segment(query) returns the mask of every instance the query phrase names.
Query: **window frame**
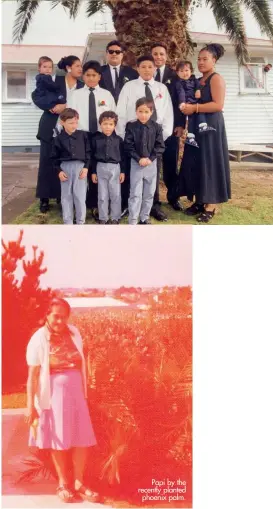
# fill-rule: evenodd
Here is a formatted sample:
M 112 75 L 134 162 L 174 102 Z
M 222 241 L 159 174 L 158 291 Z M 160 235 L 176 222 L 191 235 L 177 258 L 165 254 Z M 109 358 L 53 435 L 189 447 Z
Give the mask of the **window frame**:
M 240 77 L 239 81 L 240 87 L 240 94 L 243 95 L 254 95 L 269 94 L 268 85 L 267 73 L 264 72 L 263 69 L 267 64 L 268 63 L 267 58 L 260 56 L 256 56 L 252 58 L 259 58 L 263 59 L 263 62 L 251 62 L 251 58 L 250 61 L 245 65 L 254 66 L 258 66 L 262 73 L 263 73 L 264 79 L 264 86 L 262 89 L 261 87 L 255 88 L 249 88 L 245 87 L 245 67 L 244 65 L 240 66 Z
M 21 103 L 28 104 L 32 103 L 30 85 L 30 74 L 28 69 L 11 67 L 13 68 L 6 68 L 3 72 L 3 79 L 4 77 L 3 86 L 3 103 L 7 103 L 12 104 Z M 26 97 L 24 98 L 8 98 L 8 72 L 24 72 L 26 77 Z

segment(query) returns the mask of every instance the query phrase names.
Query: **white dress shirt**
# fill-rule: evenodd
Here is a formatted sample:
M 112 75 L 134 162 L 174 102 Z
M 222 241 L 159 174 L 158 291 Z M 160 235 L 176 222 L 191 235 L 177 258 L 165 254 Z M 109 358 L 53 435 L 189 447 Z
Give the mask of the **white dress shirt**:
M 66 100 L 68 104 L 70 100 L 73 93 L 77 88 L 77 81 L 75 84 L 72 88 L 69 87 L 67 82 L 65 79 L 66 89 Z
M 118 76 L 120 75 L 120 65 L 114 66 L 113 66 L 109 64 L 112 80 L 113 86 L 115 89 L 115 72 L 114 68 L 118 69 L 117 70 Z
M 31 338 L 27 346 L 26 358 L 28 366 L 40 366 L 39 382 L 38 387 L 38 391 L 35 397 L 35 406 L 37 410 L 50 409 L 50 378 L 49 355 L 49 332 L 45 326 L 36 331 Z M 82 358 L 82 369 L 83 383 L 85 398 L 87 397 L 86 372 L 85 361 L 83 351 L 83 344 L 81 336 L 78 330 L 75 326 L 69 325 L 68 326 L 71 333 L 71 338 L 73 341 Z
M 136 101 L 145 96 L 145 88 L 144 81 L 140 76 L 139 78 L 126 83 L 122 89 L 119 98 L 117 106 L 118 123 L 116 131 L 123 139 L 127 122 L 136 120 Z M 165 85 L 156 81 L 152 78 L 149 82 L 150 87 L 154 100 L 157 116 L 157 121 L 162 127 L 164 140 L 171 136 L 173 131 L 174 118 L 173 109 L 171 98 L 167 88 Z
M 89 131 L 89 99 L 90 91 L 86 84 L 83 88 L 75 90 L 71 96 L 69 102 L 66 106 L 76 110 L 79 114 L 79 124 L 78 129 L 86 131 Z M 94 90 L 95 99 L 96 107 L 96 113 L 98 124 L 98 130 L 101 131 L 99 123 L 99 115 L 105 111 L 116 111 L 116 107 L 114 99 L 110 92 L 102 88 L 97 85 Z M 105 104 L 99 104 L 103 102 Z
M 160 74 L 160 82 L 164 81 L 163 80 L 163 77 L 165 69 L 166 66 L 164 65 L 156 69 L 156 71 L 154 77 L 155 78 L 158 70 L 159 68 Z

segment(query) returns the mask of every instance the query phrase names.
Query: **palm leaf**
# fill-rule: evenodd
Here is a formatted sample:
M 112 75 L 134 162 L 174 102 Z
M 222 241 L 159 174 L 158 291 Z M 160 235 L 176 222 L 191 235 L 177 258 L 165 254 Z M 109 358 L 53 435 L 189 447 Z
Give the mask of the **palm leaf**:
M 103 10 L 105 3 L 107 3 L 102 0 L 88 0 L 87 2 L 86 13 L 87 17 L 89 17 L 98 12 Z
M 235 53 L 240 63 L 243 63 L 248 60 L 247 41 L 242 10 L 241 11 L 240 3 L 236 0 L 206 0 L 206 5 L 211 7 L 217 24 L 218 28 L 224 28 L 228 36 L 235 46 Z
M 251 11 L 260 28 L 261 32 L 265 34 L 271 39 L 273 38 L 273 19 L 272 12 L 270 8 L 268 0 L 242 0 L 242 2 L 246 7 L 247 9 Z
M 16 11 L 15 16 L 15 20 L 13 28 L 13 43 L 18 42 L 20 43 L 25 35 L 30 24 L 36 11 L 39 6 L 41 0 L 18 0 L 19 5 Z

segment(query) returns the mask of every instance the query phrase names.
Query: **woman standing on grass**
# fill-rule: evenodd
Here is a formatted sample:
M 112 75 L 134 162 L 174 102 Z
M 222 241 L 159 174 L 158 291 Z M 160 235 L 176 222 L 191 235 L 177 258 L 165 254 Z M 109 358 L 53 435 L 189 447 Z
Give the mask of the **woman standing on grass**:
M 214 215 L 216 210 L 216 204 L 226 202 L 231 198 L 230 181 L 230 170 L 228 148 L 223 112 L 225 97 L 225 80 L 215 70 L 215 63 L 224 55 L 224 48 L 219 44 L 209 44 L 199 52 L 198 61 L 198 68 L 202 75 L 200 79 L 201 89 L 201 101 L 196 104 L 185 104 L 183 111 L 184 115 L 191 115 L 195 113 L 206 113 L 207 123 L 216 130 L 204 133 L 196 133 L 196 139 L 200 148 L 185 145 L 184 154 L 181 165 L 180 174 L 179 196 L 187 196 L 192 199 L 195 195 L 195 202 L 184 212 L 190 216 L 197 215 L 197 221 L 201 223 L 208 223 Z
M 70 313 L 70 306 L 64 299 L 56 298 L 51 301 L 46 317 L 45 325 L 36 332 L 29 341 L 26 354 L 29 371 L 27 386 L 27 408 L 26 421 L 30 427 L 29 445 L 44 449 L 50 449 L 53 461 L 59 481 L 57 492 L 60 499 L 65 502 L 74 502 L 76 494 L 90 501 L 97 501 L 98 494 L 84 486 L 83 478 L 87 460 L 88 448 L 96 444 L 96 440 L 91 422 L 86 399 L 87 394 L 85 360 L 83 353 L 82 339 L 77 328 L 67 323 Z M 68 450 L 72 452 L 74 472 L 74 485 L 70 487 L 68 478 L 67 457 Z
M 40 119 L 37 137 L 40 141 L 40 157 L 38 173 L 38 178 L 36 192 L 36 197 L 40 199 L 40 211 L 45 214 L 49 209 L 49 198 L 57 199 L 59 203 L 61 194 L 60 187 L 60 182 L 58 176 L 53 168 L 51 157 L 51 153 L 53 134 L 59 116 L 66 107 L 66 104 L 58 104 L 50 110 L 45 110 Z M 84 87 L 84 83 L 79 80 L 82 74 L 82 64 L 77 56 L 70 55 L 61 59 L 57 65 L 59 69 L 64 71 L 67 75 L 63 76 L 55 76 L 55 82 L 59 87 L 61 92 L 67 103 L 71 95 L 75 89 Z

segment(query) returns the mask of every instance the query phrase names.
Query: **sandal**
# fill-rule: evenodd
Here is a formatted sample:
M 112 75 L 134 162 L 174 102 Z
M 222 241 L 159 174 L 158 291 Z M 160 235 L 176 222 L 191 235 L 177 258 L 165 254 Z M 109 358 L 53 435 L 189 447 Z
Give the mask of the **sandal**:
M 209 211 L 205 210 L 197 217 L 197 221 L 201 223 L 207 223 L 212 219 L 215 214 L 215 208 L 213 211 Z
M 82 484 L 79 489 L 75 489 L 75 492 L 80 495 L 83 500 L 86 500 L 90 502 L 97 502 L 99 498 L 99 494 L 86 487 L 86 486 Z
M 204 206 L 203 204 L 193 203 L 192 205 L 184 210 L 184 213 L 189 216 L 193 216 L 203 212 L 204 210 Z
M 62 485 L 59 485 L 57 489 L 56 490 L 58 497 L 65 503 L 71 503 L 75 501 L 74 493 L 73 492 L 66 483 Z M 64 494 L 67 493 L 67 495 Z

